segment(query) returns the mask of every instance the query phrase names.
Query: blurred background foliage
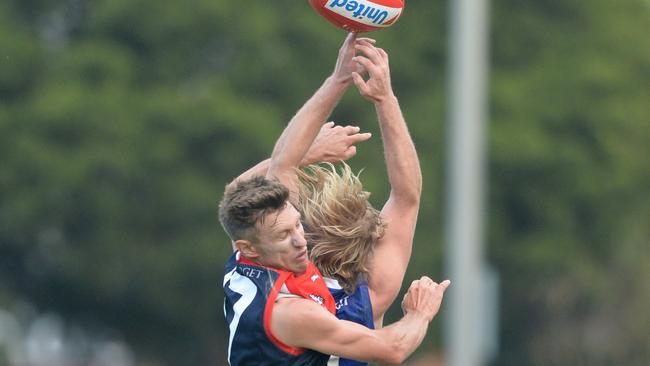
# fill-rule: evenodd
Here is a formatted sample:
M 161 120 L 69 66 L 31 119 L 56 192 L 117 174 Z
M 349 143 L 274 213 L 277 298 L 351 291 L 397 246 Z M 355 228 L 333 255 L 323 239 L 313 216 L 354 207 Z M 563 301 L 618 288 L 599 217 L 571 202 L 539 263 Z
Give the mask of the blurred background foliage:
M 65 322 L 64 336 L 78 328 L 92 337 L 117 339 L 129 346 L 133 365 L 226 365 L 227 329 L 222 313 L 221 268 L 231 248 L 217 221 L 216 206 L 225 184 L 239 173 L 268 155 L 287 121 L 330 72 L 344 34 L 317 16 L 306 1 L 285 0 L 232 2 L 209 0 L 6 0 L 0 3 L 0 306 L 25 325 L 41 314 L 55 314 Z M 487 256 L 501 278 L 499 351 L 492 365 L 648 365 L 650 361 L 650 46 L 650 3 L 646 0 L 491 1 Z M 445 136 L 448 2 L 408 1 L 404 16 L 392 29 L 372 34 L 391 56 L 393 84 L 419 152 L 425 183 L 414 253 L 405 283 L 424 273 L 444 278 Z M 341 124 L 356 124 L 376 135 L 349 164 L 359 171 L 377 206 L 385 201 L 388 189 L 374 109 L 352 87 L 331 117 Z M 418 354 L 441 348 L 441 320 Z M 0 365 L 11 365 L 11 350 L 0 332 Z M 389 314 L 389 320 L 397 319 L 401 313 L 396 304 Z

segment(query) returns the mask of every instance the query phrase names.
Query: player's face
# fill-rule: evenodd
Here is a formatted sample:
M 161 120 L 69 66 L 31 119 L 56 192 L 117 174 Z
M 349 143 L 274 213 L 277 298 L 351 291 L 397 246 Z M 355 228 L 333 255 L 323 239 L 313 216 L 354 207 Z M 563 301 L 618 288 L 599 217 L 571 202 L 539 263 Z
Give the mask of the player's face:
M 283 209 L 275 213 L 270 214 L 266 216 L 262 223 L 258 225 L 258 236 L 259 244 L 256 246 L 260 255 L 258 262 L 263 265 L 287 270 L 299 274 L 303 273 L 307 269 L 308 261 L 307 243 L 304 235 L 304 231 L 300 219 L 300 214 L 291 203 L 287 203 Z

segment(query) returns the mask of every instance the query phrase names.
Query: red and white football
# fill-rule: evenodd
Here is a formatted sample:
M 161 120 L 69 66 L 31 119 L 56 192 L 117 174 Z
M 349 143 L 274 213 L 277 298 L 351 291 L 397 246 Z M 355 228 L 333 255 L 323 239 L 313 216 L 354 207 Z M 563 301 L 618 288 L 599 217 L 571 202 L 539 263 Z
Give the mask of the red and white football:
M 313 8 L 326 19 L 333 24 L 347 31 L 356 32 L 367 32 L 379 30 L 390 26 L 395 23 L 402 13 L 404 8 L 404 0 L 309 0 Z

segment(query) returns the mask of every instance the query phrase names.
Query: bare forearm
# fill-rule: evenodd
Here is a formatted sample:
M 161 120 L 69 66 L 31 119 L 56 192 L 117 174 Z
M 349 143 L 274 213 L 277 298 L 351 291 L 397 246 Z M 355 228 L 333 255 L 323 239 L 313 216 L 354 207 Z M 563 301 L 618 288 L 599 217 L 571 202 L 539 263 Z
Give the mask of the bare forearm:
M 385 333 L 381 336 L 389 338 L 389 352 L 372 361 L 387 362 L 393 364 L 400 364 L 416 350 L 422 342 L 426 334 L 429 322 L 424 318 L 408 314 L 399 321 L 381 329 L 379 332 Z
M 419 204 L 422 185 L 422 179 L 419 161 L 413 142 L 409 134 L 408 129 L 400 109 L 398 101 L 395 96 L 391 96 L 375 104 L 376 109 L 379 120 L 384 146 L 384 152 L 389 181 L 391 185 L 391 195 L 394 197 L 409 203 Z
M 332 122 L 328 122 L 322 126 L 316 138 L 299 164 L 300 167 L 323 162 L 342 161 L 346 160 L 355 155 L 356 151 L 354 144 L 370 139 L 370 133 L 361 133 L 358 127 L 348 126 L 347 127 L 337 126 Z M 271 159 L 267 159 L 257 164 L 243 173 L 230 183 L 229 186 L 237 182 L 257 176 L 266 176 L 270 165 Z
M 340 83 L 330 76 L 318 90 L 300 109 L 292 119 L 275 146 L 273 151 L 269 168 L 269 175 L 275 175 L 284 173 L 300 164 L 323 124 L 347 88 L 348 83 Z
M 278 339 L 290 346 L 311 349 L 327 354 L 360 361 L 399 364 L 412 354 L 424 339 L 431 316 L 427 316 L 428 311 L 420 295 L 419 304 L 413 304 L 415 296 L 409 295 L 409 309 L 415 309 L 408 312 L 400 321 L 379 330 L 371 330 L 362 325 L 353 322 L 337 319 L 318 304 L 302 299 L 286 299 L 275 304 L 271 321 L 271 329 Z
M 230 183 L 228 184 L 229 186 L 243 180 L 247 180 L 256 176 L 266 176 L 271 162 L 271 158 L 267 158 L 249 169 L 241 174 Z M 320 162 L 319 160 L 309 159 L 306 155 L 299 165 L 301 167 Z

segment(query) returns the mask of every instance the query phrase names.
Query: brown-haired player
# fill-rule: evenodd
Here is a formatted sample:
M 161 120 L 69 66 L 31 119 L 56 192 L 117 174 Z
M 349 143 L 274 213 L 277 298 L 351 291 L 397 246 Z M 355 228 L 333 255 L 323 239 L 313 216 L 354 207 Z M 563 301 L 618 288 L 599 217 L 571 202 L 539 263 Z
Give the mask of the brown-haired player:
M 392 189 L 391 195 L 382 212 L 389 220 L 383 235 L 378 235 L 367 275 L 375 321 L 381 323 L 381 316 L 397 295 L 409 257 L 421 182 L 409 185 L 394 174 L 418 172 L 417 157 L 408 159 L 409 150 L 415 155 L 412 145 L 403 147 L 397 146 L 410 140 L 391 89 L 385 52 L 374 47 L 371 41 L 350 35 L 342 46 L 334 73 L 294 117 L 276 145 L 266 176 L 278 178 L 281 183 L 264 178 L 242 179 L 228 187 L 220 207 L 220 220 L 233 241 L 237 251 L 228 263 L 224 280 L 226 318 L 230 327 L 229 360 L 232 365 L 259 364 L 326 365 L 328 358 L 324 354 L 365 361 L 399 363 L 419 345 L 433 316 L 437 313 L 447 281 L 438 285 L 426 276 L 414 282 L 403 300 L 404 318 L 390 326 L 377 330 L 334 317 L 336 305 L 319 272 L 308 259 L 305 236 L 300 214 L 288 198 L 297 191 L 294 167 L 300 165 L 326 118 L 353 78 L 361 93 L 375 103 L 387 152 L 386 156 Z M 391 268 L 378 268 L 378 261 L 391 260 Z M 369 81 L 363 81 L 358 73 L 365 69 L 370 75 Z M 396 156 L 389 156 L 389 145 L 398 150 Z M 391 231 L 394 222 L 405 230 Z M 280 293 L 295 295 L 277 298 Z M 390 274 L 397 267 L 397 277 Z M 354 56 L 357 50 L 365 56 Z M 377 220 L 377 225 L 383 226 L 382 220 Z

